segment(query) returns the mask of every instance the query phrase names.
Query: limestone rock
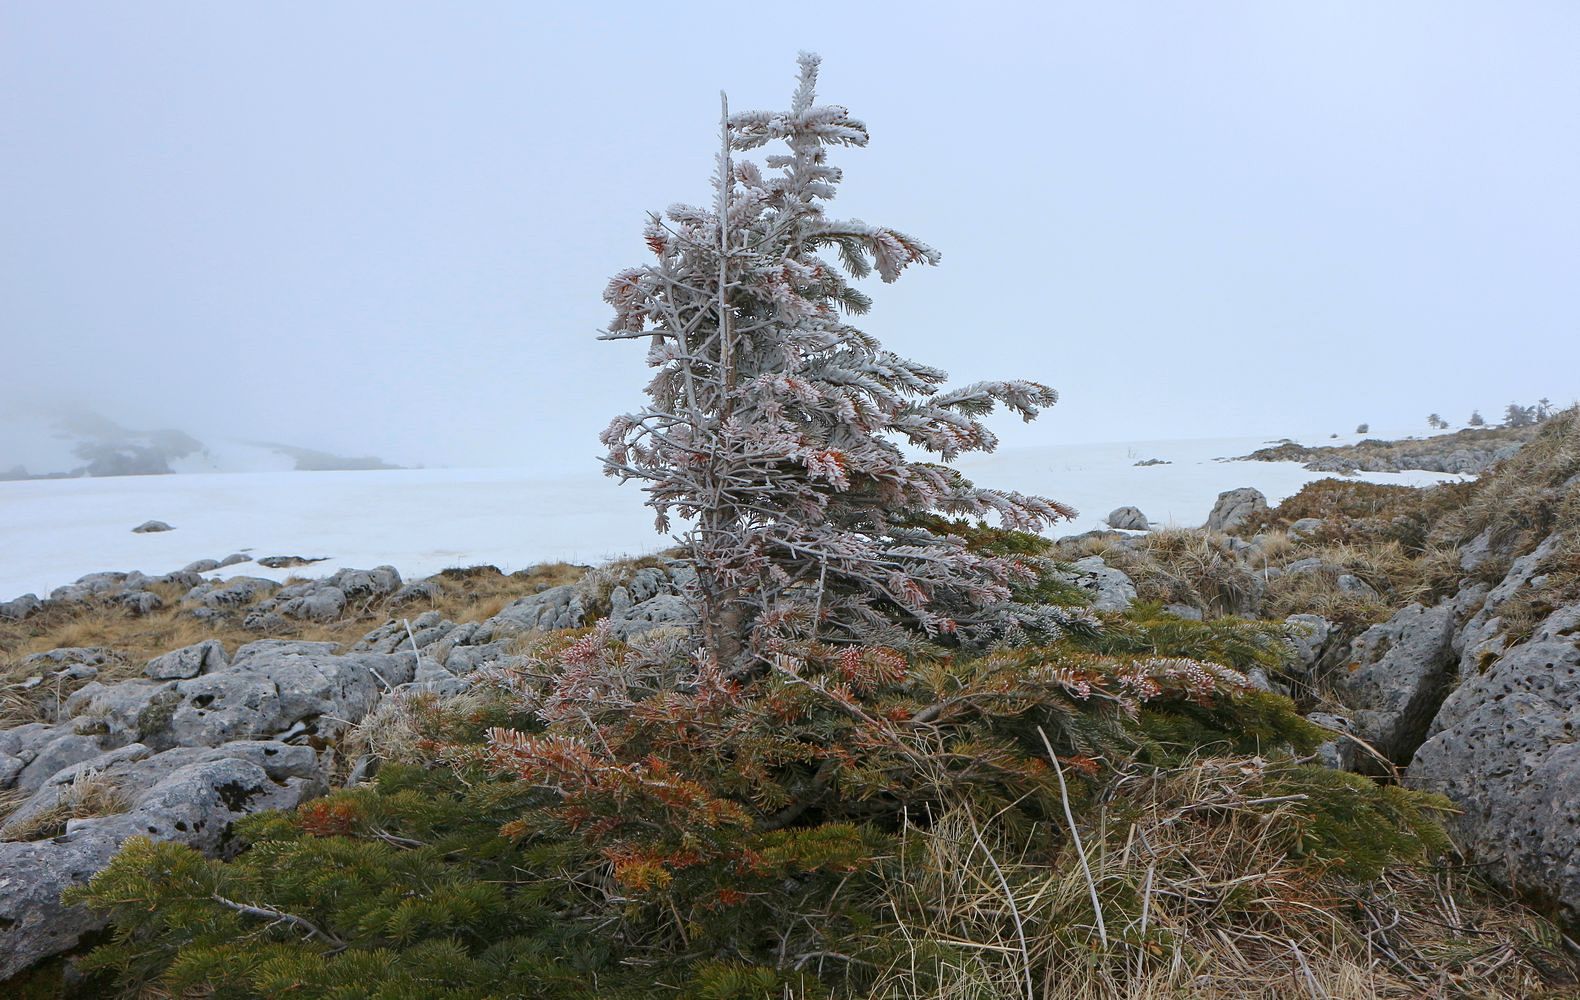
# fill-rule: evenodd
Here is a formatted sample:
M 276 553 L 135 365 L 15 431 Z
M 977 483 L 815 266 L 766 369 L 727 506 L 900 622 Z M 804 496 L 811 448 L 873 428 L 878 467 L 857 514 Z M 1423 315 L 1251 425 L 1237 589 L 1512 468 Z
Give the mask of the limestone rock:
M 221 609 L 242 606 L 272 594 L 281 587 L 274 581 L 262 578 L 242 576 L 234 578 L 221 584 L 200 584 L 187 594 L 185 600 L 200 603 L 204 608 Z
M 1090 556 L 1071 563 L 1073 574 L 1064 574 L 1065 580 L 1093 594 L 1093 609 L 1100 611 L 1123 611 L 1133 604 L 1137 596 L 1136 588 L 1130 578 L 1123 572 L 1106 564 L 1100 556 Z
M 84 883 L 104 867 L 127 839 L 138 835 L 181 842 L 210 854 L 223 853 L 235 818 L 262 809 L 291 808 L 325 790 L 323 774 L 311 749 L 277 743 L 240 743 L 216 749 L 182 749 L 144 758 L 132 752 L 108 763 L 99 776 L 116 784 L 127 795 L 126 812 L 68 821 L 65 834 L 45 841 L 0 843 L 0 981 L 10 978 L 41 959 L 72 948 L 83 935 L 104 925 L 103 920 L 78 907 L 63 906 L 59 896 L 69 886 Z
M 1324 523 L 1322 519 L 1313 517 L 1298 519 L 1290 525 L 1288 531 L 1290 535 L 1296 538 L 1305 538 L 1311 536 L 1321 529 Z
M 1112 528 L 1122 530 L 1149 530 L 1150 522 L 1139 508 L 1132 506 L 1122 506 L 1110 512 L 1106 519 L 1106 523 Z
M 1207 530 L 1222 532 L 1230 530 L 1246 522 L 1256 513 L 1267 509 L 1268 505 L 1265 495 L 1253 488 L 1245 487 L 1224 492 L 1219 495 L 1206 523 Z
M 149 661 L 144 671 L 145 676 L 157 680 L 188 679 L 203 673 L 222 669 L 229 665 L 222 643 L 211 639 L 164 654 Z
M 1372 627 L 1352 641 L 1348 670 L 1342 670 L 1335 680 L 1335 688 L 1346 705 L 1353 709 L 1352 718 L 1356 733 L 1397 764 L 1407 763 L 1424 738 L 1446 693 L 1453 660 L 1452 643 L 1455 620 L 1448 605 L 1428 609 L 1417 604 L 1401 610 L 1387 622 Z
M 504 624 L 507 628 L 548 630 L 580 627 L 586 624 L 586 607 L 582 589 L 576 584 L 566 584 L 518 599 L 501 610 L 490 622 Z
M 677 595 L 669 594 L 659 594 L 628 608 L 617 618 L 611 615 L 612 627 L 616 635 L 623 639 L 629 639 L 662 627 L 686 627 L 695 621 L 696 616 L 685 600 Z
M 36 595 L 29 593 L 11 600 L 0 602 L 0 620 L 21 621 L 38 612 L 43 606 L 43 602 L 38 599 Z
M 1447 820 L 1460 845 L 1477 861 L 1491 865 L 1490 876 L 1512 883 L 1531 895 L 1559 904 L 1571 919 L 1580 913 L 1580 744 L 1574 736 L 1580 729 L 1580 605 L 1570 605 L 1551 614 L 1525 643 L 1493 654 L 1485 669 L 1468 675 L 1443 705 L 1433 725 L 1433 735 L 1418 749 L 1406 775 L 1408 784 L 1448 795 L 1464 812 Z

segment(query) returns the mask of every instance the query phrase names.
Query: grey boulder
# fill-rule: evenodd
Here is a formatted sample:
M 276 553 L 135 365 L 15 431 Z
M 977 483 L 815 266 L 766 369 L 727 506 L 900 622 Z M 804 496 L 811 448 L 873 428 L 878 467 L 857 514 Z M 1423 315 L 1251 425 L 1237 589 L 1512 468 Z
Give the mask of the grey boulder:
M 1150 529 L 1150 522 L 1139 508 L 1132 506 L 1122 506 L 1110 512 L 1106 519 L 1108 526 L 1115 529 L 1144 531 Z
M 1245 523 L 1255 514 L 1268 508 L 1266 497 L 1257 489 L 1245 487 L 1220 493 L 1209 515 L 1206 525 L 1207 530 L 1221 532 L 1228 531 Z
M 1292 523 L 1288 530 L 1289 534 L 1296 538 L 1306 538 L 1316 533 L 1324 524 L 1323 519 L 1312 517 L 1298 519 Z
M 103 926 L 104 920 L 80 907 L 63 905 L 60 897 L 65 888 L 85 882 L 106 866 L 125 841 L 134 836 L 184 843 L 210 854 L 224 851 L 234 819 L 259 810 L 291 808 L 326 790 L 323 774 L 311 749 L 277 743 L 240 743 L 216 749 L 176 750 L 146 758 L 133 751 L 107 763 L 95 776 L 117 786 L 125 798 L 125 812 L 67 821 L 65 833 L 45 841 L 0 843 L 0 981 L 10 978 L 41 959 L 74 947 L 82 936 Z M 56 795 L 88 774 L 77 772 L 42 794 Z
M 0 602 L 0 620 L 21 621 L 38 612 L 43 606 L 43 602 L 38 599 L 36 595 L 29 593 L 11 600 Z
M 587 611 L 583 588 L 576 584 L 566 584 L 518 599 L 501 610 L 488 624 L 503 625 L 507 628 L 548 630 L 582 627 L 586 623 Z
M 1351 717 L 1356 733 L 1395 763 L 1407 763 L 1424 738 L 1446 693 L 1454 659 L 1452 646 L 1455 622 L 1452 608 L 1447 604 L 1428 609 L 1416 604 L 1401 610 L 1387 622 L 1371 627 L 1352 641 L 1348 669 L 1340 671 L 1334 683 L 1341 700 L 1352 710 Z
M 660 594 L 624 609 L 618 618 L 611 614 L 611 625 L 615 634 L 623 639 L 630 639 L 662 627 L 687 627 L 696 620 L 696 615 L 688 603 L 680 596 L 671 594 Z
M 1495 653 L 1486 668 L 1469 675 L 1445 702 L 1432 726 L 1432 736 L 1418 749 L 1406 775 L 1408 784 L 1447 795 L 1463 810 L 1447 820 L 1459 844 L 1474 858 L 1491 866 L 1489 874 L 1543 900 L 1558 904 L 1571 920 L 1580 912 L 1580 751 L 1575 733 L 1580 732 L 1580 605 L 1570 605 L 1551 614 L 1525 643 Z
M 1122 611 L 1130 607 L 1136 599 L 1137 591 L 1130 577 L 1118 569 L 1108 566 L 1100 556 L 1090 556 L 1071 563 L 1071 573 L 1060 574 L 1066 581 L 1090 593 L 1093 597 L 1092 607 L 1099 611 Z
M 211 639 L 164 654 L 149 661 L 144 670 L 145 676 L 157 680 L 189 679 L 203 673 L 223 669 L 229 665 L 223 645 L 216 640 Z

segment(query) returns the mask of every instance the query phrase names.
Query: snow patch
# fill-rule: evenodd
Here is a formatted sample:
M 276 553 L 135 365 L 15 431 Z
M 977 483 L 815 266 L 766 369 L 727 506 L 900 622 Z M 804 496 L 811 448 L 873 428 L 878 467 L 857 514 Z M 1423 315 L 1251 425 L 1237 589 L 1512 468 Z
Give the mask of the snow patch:
M 655 533 L 639 487 L 594 475 L 550 479 L 528 468 L 307 472 L 281 471 L 0 482 L 0 600 L 31 591 L 41 596 L 92 571 L 137 569 L 155 575 L 241 550 L 255 559 L 279 554 L 329 558 L 305 568 L 269 570 L 249 561 L 210 576 L 324 576 L 343 568 L 393 564 L 410 580 L 450 567 L 488 563 L 508 572 L 555 559 L 590 564 L 665 548 L 670 542 Z M 1267 437 L 1211 440 L 1130 442 L 1025 448 L 963 459 L 957 465 L 975 483 L 1048 496 L 1079 508 L 1080 517 L 1055 532 L 1063 536 L 1101 528 L 1108 512 L 1121 505 L 1137 505 L 1155 525 L 1200 526 L 1222 490 L 1253 486 L 1275 503 L 1325 474 L 1304 471 L 1298 464 L 1219 461 L 1263 446 Z M 1369 473 L 1358 477 L 1372 482 L 1422 485 L 1459 478 L 1433 473 Z M 130 529 L 151 518 L 171 523 L 175 531 L 134 535 Z M 1161 458 L 1172 464 L 1137 468 L 1135 461 Z

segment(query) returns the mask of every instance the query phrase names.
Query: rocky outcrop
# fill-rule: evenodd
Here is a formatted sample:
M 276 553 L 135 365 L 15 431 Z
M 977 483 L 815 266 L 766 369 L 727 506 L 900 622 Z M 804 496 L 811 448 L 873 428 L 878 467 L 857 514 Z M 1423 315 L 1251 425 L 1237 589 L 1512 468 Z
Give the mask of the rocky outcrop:
M 157 520 L 148 520 L 133 528 L 133 533 L 156 533 L 174 530 L 172 526 L 165 522 Z
M 1517 594 L 1543 586 L 1542 563 L 1559 550 L 1557 535 L 1512 565 L 1503 581 L 1492 588 L 1457 638 L 1460 682 L 1445 700 L 1405 775 L 1409 785 L 1446 794 L 1463 811 L 1447 819 L 1459 845 L 1494 877 L 1559 906 L 1572 919 L 1580 919 L 1580 605 L 1570 604 L 1554 610 L 1520 643 L 1504 633 L 1501 610 Z M 1472 607 L 1479 590 L 1468 587 L 1461 604 Z
M 225 668 L 229 663 L 222 645 L 216 640 L 205 641 L 164 654 L 149 661 L 144 671 L 145 676 L 155 680 L 189 679 L 203 673 Z
M 1291 523 L 1288 529 L 1289 534 L 1297 539 L 1307 538 L 1315 534 L 1322 529 L 1324 524 L 1323 519 L 1312 517 L 1298 519 Z
M 1429 609 L 1413 604 L 1394 615 L 1388 622 L 1371 627 L 1352 641 L 1348 666 L 1339 672 L 1334 683 L 1341 698 L 1351 710 L 1350 719 L 1355 733 L 1397 764 L 1407 763 L 1424 738 L 1445 692 L 1453 661 L 1452 643 L 1455 623 L 1452 609 L 1445 605 Z
M 13 599 L 0 602 L 0 620 L 21 621 L 42 610 L 43 604 L 32 592 Z
M 1538 426 L 1527 427 L 1469 428 L 1454 433 L 1400 441 L 1364 440 L 1351 445 L 1310 447 L 1287 440 L 1242 457 L 1249 460 L 1300 462 L 1306 470 L 1350 474 L 1358 471 L 1389 472 L 1416 470 L 1453 474 L 1480 474 L 1512 455 L 1537 432 Z
M 59 897 L 70 886 L 83 883 L 104 867 L 127 839 L 136 836 L 181 842 L 212 854 L 224 853 L 234 820 L 258 810 L 292 807 L 326 790 L 325 774 L 311 748 L 267 741 L 230 744 L 222 747 L 178 749 L 157 754 L 136 744 L 56 773 L 11 816 L 0 834 L 36 823 L 71 799 L 73 790 L 91 781 L 107 789 L 103 794 L 121 797 L 125 809 L 112 815 L 65 820 L 59 832 L 45 840 L 0 842 L 0 982 L 44 958 L 73 947 L 84 934 L 102 927 L 104 921 L 80 907 L 65 906 Z
M 1122 506 L 1110 512 L 1106 519 L 1107 526 L 1120 530 L 1130 530 L 1145 531 L 1150 529 L 1150 521 L 1139 508 L 1132 506 Z
M 1225 532 L 1243 524 L 1258 512 L 1265 511 L 1268 507 L 1265 495 L 1253 488 L 1246 487 L 1224 492 L 1219 495 L 1210 513 L 1205 527 L 1208 531 Z
M 225 848 L 233 819 L 263 809 L 291 807 L 326 790 L 328 765 L 305 741 L 337 734 L 366 715 L 387 692 L 414 681 L 418 656 L 411 652 L 336 651 L 334 644 L 269 640 L 244 645 L 231 657 L 212 639 L 154 658 L 145 669 L 146 678 L 107 683 L 94 679 L 67 698 L 55 722 L 30 723 L 0 733 L 0 786 L 28 796 L 0 825 L 0 982 L 43 957 L 67 948 L 98 924 L 84 912 L 60 904 L 61 891 L 94 875 L 131 835 L 178 841 L 215 854 Z M 94 677 L 116 657 L 109 649 L 70 647 L 35 655 L 25 662 L 47 676 Z M 352 587 L 383 584 L 347 576 L 341 582 Z
M 1137 591 L 1130 577 L 1119 569 L 1108 566 L 1100 556 L 1090 556 L 1070 563 L 1070 571 L 1056 574 L 1066 582 L 1092 594 L 1092 608 L 1098 611 L 1123 611 L 1134 603 L 1137 597 Z
M 153 656 L 135 679 L 112 680 L 128 670 L 123 656 L 104 647 L 62 647 L 27 657 L 17 691 L 60 691 L 37 705 L 49 718 L 0 732 L 0 788 L 17 806 L 0 820 L 0 981 L 75 945 L 102 922 L 60 901 L 63 890 L 92 878 L 133 835 L 183 843 L 212 855 L 226 852 L 235 819 L 263 809 L 290 808 L 328 789 L 333 749 L 317 750 L 372 713 L 386 696 L 406 691 L 457 692 L 480 670 L 509 666 L 521 659 L 516 644 L 534 631 L 583 626 L 598 612 L 623 639 L 692 622 L 691 607 L 684 596 L 695 580 L 684 567 L 649 567 L 600 573 L 514 601 L 488 620 L 453 623 L 434 611 L 385 622 L 346 651 L 330 643 L 270 639 L 244 644 L 231 654 L 215 639 Z M 123 572 L 91 574 L 51 595 L 58 602 L 118 601 L 182 588 L 179 613 L 203 620 L 223 618 L 260 630 L 291 620 L 334 621 L 381 601 L 384 608 L 437 595 L 435 582 L 406 583 L 392 567 L 343 570 L 325 578 L 283 586 L 266 578 L 203 579 L 199 574 L 246 557 L 200 561 L 163 578 Z M 36 613 L 44 603 L 28 597 L 4 606 L 10 618 Z M 371 773 L 376 761 L 349 762 L 359 778 Z M 1098 560 L 1084 575 L 1113 582 Z
M 1513 561 L 1504 578 L 1486 594 L 1480 606 L 1469 619 L 1457 640 L 1459 659 L 1459 676 L 1463 682 L 1478 675 L 1503 652 L 1506 640 L 1502 632 L 1503 621 L 1501 615 L 1504 604 L 1523 591 L 1533 586 L 1544 562 L 1558 551 L 1562 539 L 1555 535 L 1546 539 L 1531 552 Z

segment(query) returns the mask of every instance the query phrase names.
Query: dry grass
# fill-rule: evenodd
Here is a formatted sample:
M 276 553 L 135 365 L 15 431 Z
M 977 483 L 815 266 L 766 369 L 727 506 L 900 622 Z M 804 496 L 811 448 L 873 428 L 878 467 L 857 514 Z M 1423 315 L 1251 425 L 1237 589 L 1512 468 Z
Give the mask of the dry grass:
M 1446 514 L 1434 528 L 1434 534 L 1443 542 L 1462 543 L 1487 530 L 1495 542 L 1507 545 L 1514 556 L 1529 551 L 1553 530 L 1580 531 L 1580 501 L 1573 500 L 1580 485 L 1570 481 L 1580 472 L 1580 408 L 1567 409 L 1546 421 L 1534 439 L 1480 482 L 1468 502 Z
M 1068 838 L 1012 835 L 962 801 L 928 824 L 909 827 L 905 862 L 888 886 L 889 905 L 901 923 L 902 944 L 872 1000 L 955 1000 L 1026 997 L 1036 1000 L 1117 1000 L 1121 998 L 1271 998 L 1577 997 L 1572 968 L 1559 933 L 1539 917 L 1468 884 L 1462 873 L 1394 868 L 1370 883 L 1354 883 L 1292 855 L 1286 832 L 1295 801 L 1257 801 L 1257 761 L 1224 759 L 1147 777 L 1138 772 L 1121 783 L 1089 833 L 1086 855 L 1094 882 L 1089 885 L 1069 843 L 1052 859 L 1028 846 Z M 1100 941 L 1092 888 L 1096 888 L 1108 943 Z
M 1243 613 L 1254 610 L 1257 589 L 1252 571 L 1231 550 L 1227 537 L 1202 531 L 1166 530 L 1148 536 L 1130 553 L 1140 557 L 1133 562 L 1141 578 L 1137 581 L 1138 593 L 1144 590 L 1160 599 L 1169 594 L 1166 603 L 1186 603 L 1198 607 L 1210 616 Z
M 22 662 L 28 655 L 62 647 L 103 647 L 117 654 L 114 662 L 100 668 L 100 679 L 113 680 L 140 676 L 146 661 L 160 654 L 208 639 L 217 639 L 229 649 L 264 638 L 287 638 L 350 644 L 394 617 L 414 617 L 430 609 L 455 622 L 485 620 L 518 598 L 585 577 L 588 568 L 553 562 L 508 575 L 491 566 L 444 570 L 432 578 L 439 593 L 396 607 L 387 598 L 347 606 L 344 618 L 328 623 L 292 621 L 283 629 L 264 634 L 241 627 L 251 605 L 228 610 L 224 615 L 205 620 L 195 618 L 180 604 L 184 590 L 164 584 L 155 588 L 165 605 L 147 616 L 136 616 L 109 600 L 70 605 L 52 605 L 26 621 L 0 623 L 0 728 L 51 718 L 50 707 L 71 692 L 54 685 L 28 689 L 18 686 L 41 671 Z
M 6 839 L 12 841 L 34 841 L 63 833 L 69 820 L 111 815 L 125 811 L 130 804 L 129 797 L 116 785 L 103 775 L 89 772 L 79 776 L 67 787 L 53 807 L 35 815 L 22 825 L 7 831 Z M 0 804 L 0 818 L 10 814 L 29 796 L 25 793 Z
M 1232 614 L 1279 619 L 1295 613 L 1317 613 L 1348 628 L 1361 628 L 1385 619 L 1397 609 L 1415 601 L 1430 604 L 1457 590 L 1463 577 L 1457 549 L 1450 544 L 1424 543 L 1414 546 L 1392 534 L 1397 515 L 1384 507 L 1377 522 L 1365 524 L 1346 515 L 1341 525 L 1301 538 L 1281 527 L 1291 520 L 1275 511 L 1265 519 L 1253 548 L 1235 552 L 1228 536 L 1191 528 L 1158 531 L 1123 546 L 1097 536 L 1060 545 L 1059 558 L 1072 559 L 1095 554 L 1133 578 L 1140 600 L 1192 606 L 1210 617 Z M 1343 591 L 1336 582 L 1340 573 L 1352 574 L 1377 591 L 1377 597 Z M 1273 571 L 1307 558 L 1319 559 L 1327 569 L 1280 575 Z M 1313 504 L 1308 495 L 1294 512 L 1306 517 Z M 1411 524 L 1409 534 L 1420 535 L 1419 526 Z
M 1531 586 L 1520 589 L 1499 607 L 1498 612 L 1503 622 L 1503 631 L 1507 644 L 1514 645 L 1525 642 L 1543 621 L 1556 610 L 1580 602 L 1580 533 L 1565 532 L 1561 537 L 1556 549 L 1546 557 L 1538 568 L 1540 575 L 1545 576 L 1541 586 Z
M 367 754 L 381 764 L 392 763 L 428 765 L 434 760 L 433 742 L 443 738 L 442 719 L 445 715 L 466 716 L 484 708 L 500 696 L 493 687 L 474 687 L 455 695 L 443 696 L 430 692 L 417 692 L 409 695 L 386 697 L 343 736 L 338 744 L 339 758 L 350 763 Z
M 1210 617 L 1254 611 L 1256 587 L 1252 569 L 1232 553 L 1227 536 L 1194 529 L 1168 529 L 1141 536 L 1125 546 L 1099 536 L 1061 544 L 1057 558 L 1071 560 L 1099 554 L 1106 563 L 1126 573 L 1136 585 L 1139 599 L 1166 604 L 1183 604 L 1199 609 Z

